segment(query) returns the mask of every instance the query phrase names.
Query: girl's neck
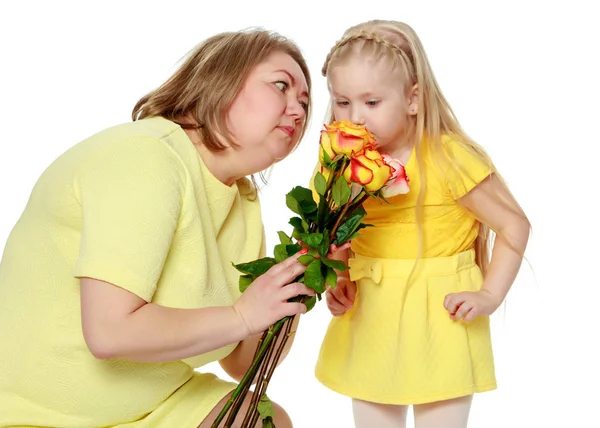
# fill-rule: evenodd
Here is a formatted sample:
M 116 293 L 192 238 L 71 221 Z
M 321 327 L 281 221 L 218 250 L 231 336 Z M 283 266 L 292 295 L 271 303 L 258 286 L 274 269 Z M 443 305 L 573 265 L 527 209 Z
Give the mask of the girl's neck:
M 404 166 L 408 162 L 414 146 L 414 138 L 403 138 L 398 140 L 398 141 L 382 147 L 382 151 L 388 154 L 393 158 L 399 160 Z

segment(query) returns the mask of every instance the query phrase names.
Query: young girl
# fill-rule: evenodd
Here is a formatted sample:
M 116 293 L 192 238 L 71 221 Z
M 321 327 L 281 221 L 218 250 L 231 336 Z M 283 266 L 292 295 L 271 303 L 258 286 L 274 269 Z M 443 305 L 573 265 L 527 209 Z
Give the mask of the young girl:
M 519 270 L 528 239 L 530 226 L 527 218 L 507 188 L 486 152 L 463 131 L 438 85 L 418 36 L 405 23 L 377 20 L 363 23 L 348 29 L 327 56 L 322 72 L 326 76 L 332 99 L 332 121 L 347 120 L 367 127 L 379 140 L 379 149 L 402 163 L 409 179 L 410 192 L 389 199 L 389 204 L 371 199 L 365 203 L 366 222 L 375 226 L 364 229 L 343 257 L 348 260 L 349 270 L 340 274 L 337 286 L 327 291 L 328 307 L 334 316 L 323 342 L 316 369 L 316 376 L 326 387 L 353 398 L 355 426 L 369 428 L 405 427 L 407 405 L 413 405 L 416 427 L 421 428 L 466 428 L 473 393 L 496 389 L 496 383 L 488 318 L 504 300 Z M 489 258 L 490 229 L 496 233 L 492 254 Z

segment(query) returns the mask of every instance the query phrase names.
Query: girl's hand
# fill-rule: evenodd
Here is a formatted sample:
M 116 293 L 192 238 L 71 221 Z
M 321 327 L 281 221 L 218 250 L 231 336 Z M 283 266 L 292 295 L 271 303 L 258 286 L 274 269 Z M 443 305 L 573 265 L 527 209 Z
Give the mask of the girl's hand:
M 328 287 L 326 293 L 326 302 L 329 309 L 333 316 L 340 316 L 353 307 L 356 294 L 356 283 L 349 280 L 349 278 L 345 276 L 339 276 L 335 288 Z
M 450 318 L 454 320 L 459 320 L 470 321 L 479 315 L 489 316 L 497 309 L 500 304 L 494 296 L 488 291 L 483 289 L 476 292 L 464 292 L 447 294 L 444 301 L 444 306 L 450 314 Z
M 314 296 L 315 292 L 301 283 L 290 282 L 305 271 L 306 267 L 297 260 L 300 254 L 300 252 L 275 265 L 264 274 L 259 277 L 247 288 L 239 299 L 234 303 L 233 308 L 242 319 L 250 335 L 259 333 L 286 316 L 293 316 L 306 312 L 306 307 L 304 303 L 296 302 L 288 302 L 288 299 L 301 295 Z

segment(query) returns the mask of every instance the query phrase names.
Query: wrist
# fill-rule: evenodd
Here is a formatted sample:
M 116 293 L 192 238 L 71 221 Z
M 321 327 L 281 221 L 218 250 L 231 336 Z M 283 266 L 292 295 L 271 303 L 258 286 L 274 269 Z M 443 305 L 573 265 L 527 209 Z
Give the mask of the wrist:
M 488 297 L 493 303 L 496 309 L 497 308 L 499 307 L 503 300 L 503 296 L 501 296 L 491 290 L 490 290 L 486 288 L 481 288 L 479 293 L 482 293 Z
M 234 328 L 239 331 L 242 336 L 239 340 L 245 340 L 252 336 L 252 332 L 250 326 L 245 318 L 243 314 L 235 304 L 230 307 L 234 316 L 235 324 Z

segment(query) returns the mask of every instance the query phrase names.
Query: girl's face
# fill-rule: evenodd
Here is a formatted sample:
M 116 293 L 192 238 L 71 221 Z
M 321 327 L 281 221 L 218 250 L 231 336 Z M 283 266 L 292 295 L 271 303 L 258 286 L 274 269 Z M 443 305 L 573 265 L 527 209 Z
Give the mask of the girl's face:
M 245 158 L 248 175 L 264 170 L 287 156 L 296 145 L 302 130 L 309 98 L 307 82 L 299 65 L 287 54 L 280 52 L 274 52 L 266 60 L 255 67 L 248 76 L 242 88 L 228 109 L 227 117 L 229 129 Z
M 397 70 L 393 70 L 390 61 L 383 58 L 378 59 L 368 56 L 353 55 L 339 64 L 334 64 L 328 72 L 330 91 L 334 103 L 333 110 L 336 121 L 343 120 L 349 120 L 358 125 L 365 125 L 377 138 L 379 147 L 385 147 L 389 154 L 407 143 L 406 133 L 412 116 L 416 115 L 418 102 L 416 85 L 409 92 L 405 93 L 406 86 L 402 80 L 401 73 Z

